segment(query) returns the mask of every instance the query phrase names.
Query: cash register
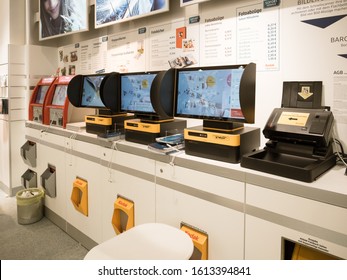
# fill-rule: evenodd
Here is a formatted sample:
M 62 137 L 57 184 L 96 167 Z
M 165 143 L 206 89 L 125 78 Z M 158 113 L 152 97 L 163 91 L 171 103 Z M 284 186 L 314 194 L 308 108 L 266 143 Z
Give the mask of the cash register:
M 312 182 L 336 164 L 336 156 L 333 151 L 331 137 L 334 118 L 332 113 L 326 108 L 324 108 L 312 101 L 313 95 L 310 95 L 310 100 L 301 100 L 303 95 L 301 89 L 286 83 L 284 89 L 284 94 L 291 87 L 297 92 L 297 100 L 293 103 L 294 97 L 293 90 L 290 90 L 292 98 L 283 98 L 281 103 L 288 107 L 275 108 L 272 112 L 263 130 L 264 136 L 269 139 L 264 148 L 244 155 L 241 160 L 241 166 L 248 168 L 305 182 Z M 307 86 L 304 91 L 311 91 L 313 87 Z M 296 106 L 291 106 L 286 100 L 290 101 Z M 317 94 L 317 99 L 321 98 L 320 94 Z M 317 83 L 312 82 L 316 87 Z

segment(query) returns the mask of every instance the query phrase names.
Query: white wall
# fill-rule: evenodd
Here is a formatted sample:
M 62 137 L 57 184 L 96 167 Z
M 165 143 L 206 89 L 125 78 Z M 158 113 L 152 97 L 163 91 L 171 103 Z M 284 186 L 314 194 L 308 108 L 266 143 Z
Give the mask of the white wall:
M 21 0 L 2 0 L 0 4 L 0 74 L 7 77 L 7 82 L 1 86 L 1 98 L 6 98 L 9 102 L 9 112 L 5 115 L 0 115 L 0 135 L 1 139 L 0 160 L 0 187 L 12 195 L 11 188 L 20 186 L 21 175 L 25 167 L 20 157 L 19 150 L 25 139 L 24 130 L 26 115 L 26 91 L 25 50 L 24 46 L 25 40 L 25 26 L 26 22 L 25 9 L 25 1 Z
M 3 64 L 8 62 L 7 58 L 8 56 L 8 50 L 7 46 L 10 42 L 9 37 L 10 39 L 9 32 L 10 34 L 9 25 L 9 14 L 10 16 L 9 9 L 9 0 L 2 0 L 4 1 L 0 1 L 0 27 L 1 25 L 0 32 L 0 43 L 1 41 L 0 48 L 0 64 Z
M 26 18 L 25 1 L 23 0 L 11 0 L 10 3 L 10 8 L 9 12 L 10 16 L 10 44 L 19 45 L 23 45 L 25 42 Z

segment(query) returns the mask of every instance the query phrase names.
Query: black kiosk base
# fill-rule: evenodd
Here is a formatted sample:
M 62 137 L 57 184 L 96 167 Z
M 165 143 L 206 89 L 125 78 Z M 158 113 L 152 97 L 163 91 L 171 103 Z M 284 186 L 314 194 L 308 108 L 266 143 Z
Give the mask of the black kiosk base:
M 241 127 L 233 129 L 228 132 L 211 130 L 202 126 L 188 128 L 184 130 L 185 148 L 185 154 L 232 163 L 238 163 L 240 160 L 242 155 L 256 150 L 260 147 L 260 129 L 252 127 Z
M 186 120 L 174 119 L 159 121 L 148 122 L 140 119 L 134 119 L 130 120 L 125 120 L 125 140 L 128 141 L 147 145 L 156 142 L 156 138 L 164 136 L 171 135 L 184 132 L 183 131 L 186 126 Z

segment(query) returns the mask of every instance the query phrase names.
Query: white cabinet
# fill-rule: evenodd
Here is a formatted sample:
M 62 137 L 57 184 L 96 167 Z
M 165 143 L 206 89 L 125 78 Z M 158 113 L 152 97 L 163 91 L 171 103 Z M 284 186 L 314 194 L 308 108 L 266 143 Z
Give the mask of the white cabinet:
M 125 198 L 134 204 L 134 222 L 135 226 L 144 223 L 155 222 L 155 191 L 154 176 L 155 164 L 154 160 L 139 156 L 119 151 L 113 149 L 103 148 L 102 155 L 102 167 L 100 175 L 101 192 L 102 200 L 102 226 L 103 234 L 102 239 L 106 240 L 116 235 L 112 225 L 112 220 L 114 209 L 114 204 L 118 196 Z
M 284 258 L 284 241 L 286 240 L 303 245 L 340 258 L 347 259 L 347 226 L 346 222 L 347 213 L 347 209 L 289 194 L 249 184 L 246 184 L 246 191 L 245 259 L 268 259 L 275 260 Z
M 227 178 L 225 178 L 189 169 L 160 162 L 156 162 L 156 221 L 169 224 L 179 228 L 182 222 L 199 229 L 208 234 L 208 259 L 243 259 L 244 235 L 244 216 L 243 211 L 244 183 Z
M 288 255 L 288 247 L 292 248 L 293 244 L 299 244 L 339 258 L 347 259 L 347 225 L 345 221 L 347 216 L 345 180 L 340 168 L 335 168 L 312 184 L 303 183 L 257 172 L 244 170 L 237 165 L 222 163 L 179 154 L 174 158 L 150 153 L 144 145 L 123 141 L 109 142 L 105 139 L 99 139 L 88 134 L 73 133 L 63 129 L 36 125 L 26 128 L 26 139 L 37 143 L 37 166 L 29 168 L 37 173 L 39 185 L 41 175 L 50 164 L 56 168 L 56 197 L 50 197 L 46 195 L 45 206 L 62 219 L 62 228 L 88 248 L 116 236 L 112 221 L 116 199 L 120 196 L 134 203 L 134 225 L 152 222 L 166 223 L 180 229 L 182 224 L 190 226 L 208 235 L 208 259 L 282 259 Z M 77 178 L 87 181 L 88 197 L 88 215 L 76 209 L 71 200 L 73 185 Z M 128 218 L 123 215 L 122 223 Z
M 66 221 L 75 228 L 99 244 L 102 241 L 101 220 L 101 193 L 102 189 L 101 180 L 101 168 L 100 164 L 101 148 L 100 146 L 76 140 L 72 138 L 65 138 L 65 146 L 66 152 L 65 157 L 66 175 L 65 177 L 66 193 L 65 201 L 67 209 L 66 217 Z M 77 178 L 81 178 L 87 182 L 87 192 L 80 195 L 82 196 L 87 197 L 87 215 L 77 210 L 71 200 L 71 196 L 74 182 Z

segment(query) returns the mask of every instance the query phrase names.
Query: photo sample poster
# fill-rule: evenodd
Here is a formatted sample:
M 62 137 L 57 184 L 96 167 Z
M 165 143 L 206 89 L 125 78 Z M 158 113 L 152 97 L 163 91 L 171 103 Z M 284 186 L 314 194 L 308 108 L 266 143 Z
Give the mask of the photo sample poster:
M 39 39 L 44 40 L 67 35 L 74 33 L 85 31 L 89 31 L 88 20 L 88 11 L 87 0 L 56 0 L 50 1 L 44 0 L 40 0 L 39 14 L 40 12 L 39 35 Z
M 131 20 L 147 16 L 154 14 L 161 13 L 169 10 L 169 0 L 95 0 L 95 28 L 100 28 L 109 25 L 124 21 Z

